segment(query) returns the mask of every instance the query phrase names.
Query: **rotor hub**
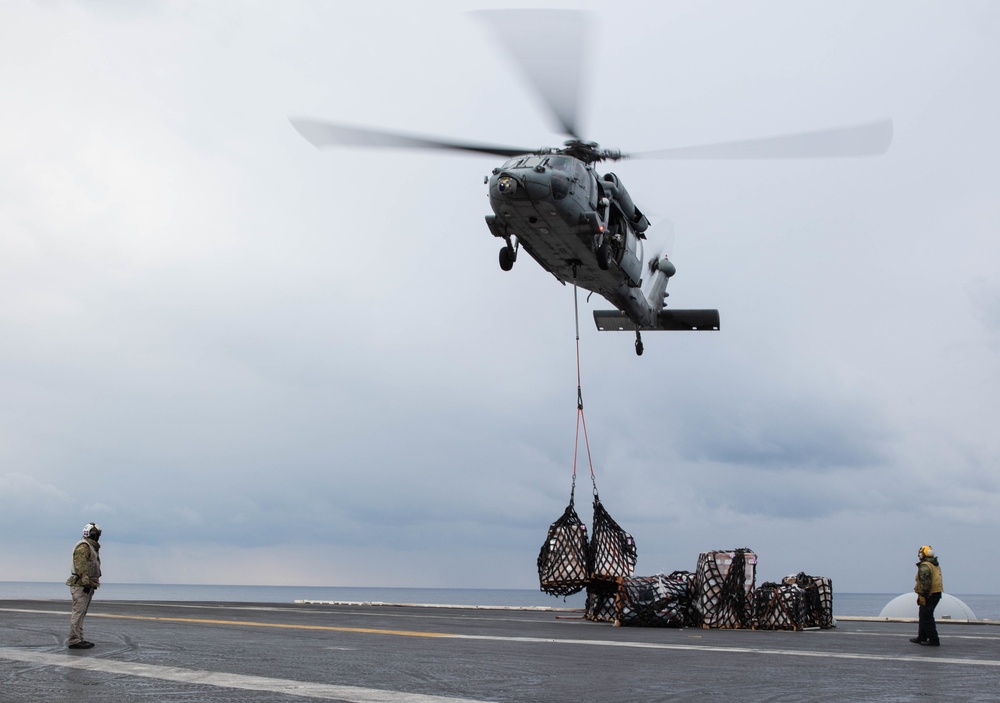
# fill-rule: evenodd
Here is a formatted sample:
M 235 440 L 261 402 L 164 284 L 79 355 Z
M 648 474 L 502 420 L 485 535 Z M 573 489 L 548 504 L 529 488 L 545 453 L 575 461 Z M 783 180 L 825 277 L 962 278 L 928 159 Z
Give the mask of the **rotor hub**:
M 576 139 L 572 139 L 565 142 L 565 146 L 559 152 L 573 157 L 590 164 L 606 160 L 618 160 L 625 157 L 621 151 L 600 149 L 598 143 L 594 142 L 586 142 Z

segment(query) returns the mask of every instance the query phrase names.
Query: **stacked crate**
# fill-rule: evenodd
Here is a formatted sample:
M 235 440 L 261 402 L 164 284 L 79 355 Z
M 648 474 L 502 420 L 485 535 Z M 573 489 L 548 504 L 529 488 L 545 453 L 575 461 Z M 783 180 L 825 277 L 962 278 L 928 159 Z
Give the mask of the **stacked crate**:
M 590 621 L 615 623 L 616 615 L 616 600 L 618 585 L 618 581 L 600 580 L 602 581 L 591 581 L 587 587 L 587 594 L 584 617 Z
M 766 582 L 756 589 L 754 597 L 754 625 L 756 629 L 767 630 L 791 630 L 795 631 L 803 629 L 808 619 L 808 615 L 803 590 L 796 584 Z
M 753 626 L 753 596 L 756 574 L 757 555 L 747 548 L 700 553 L 694 579 L 693 608 L 697 623 L 705 628 L 748 629 Z
M 832 580 L 827 577 L 817 577 L 800 572 L 796 575 L 783 578 L 783 584 L 794 584 L 802 590 L 806 613 L 803 627 L 818 627 L 822 629 L 829 629 L 837 626 L 833 614 L 833 597 Z
M 690 579 L 687 578 L 688 572 L 675 572 L 669 576 L 661 574 L 650 577 L 637 577 L 621 580 L 616 596 L 614 625 L 633 626 L 682 627 L 687 623 L 690 601 Z

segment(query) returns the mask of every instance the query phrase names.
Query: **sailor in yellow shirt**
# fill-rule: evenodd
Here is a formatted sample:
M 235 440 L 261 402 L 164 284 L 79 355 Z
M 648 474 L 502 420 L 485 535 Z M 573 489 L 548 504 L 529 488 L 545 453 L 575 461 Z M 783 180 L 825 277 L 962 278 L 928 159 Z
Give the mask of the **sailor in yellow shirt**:
M 909 641 L 926 646 L 939 646 L 940 642 L 934 617 L 934 611 L 942 596 L 943 590 L 943 584 L 941 571 L 938 560 L 931 546 L 925 545 L 918 550 L 918 569 L 915 580 L 915 586 L 914 590 L 917 594 L 918 612 L 918 636 Z

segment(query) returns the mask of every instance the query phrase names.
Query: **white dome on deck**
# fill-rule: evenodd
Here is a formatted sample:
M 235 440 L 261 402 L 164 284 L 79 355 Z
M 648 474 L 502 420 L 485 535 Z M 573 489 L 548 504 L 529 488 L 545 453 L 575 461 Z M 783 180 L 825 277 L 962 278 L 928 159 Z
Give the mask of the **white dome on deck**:
M 947 594 L 942 594 L 942 598 L 935 610 L 935 620 L 943 619 L 972 620 L 978 619 L 970 608 L 958 598 Z M 918 619 L 917 594 L 912 592 L 897 597 L 890 601 L 882 610 L 879 617 L 890 618 L 907 618 Z

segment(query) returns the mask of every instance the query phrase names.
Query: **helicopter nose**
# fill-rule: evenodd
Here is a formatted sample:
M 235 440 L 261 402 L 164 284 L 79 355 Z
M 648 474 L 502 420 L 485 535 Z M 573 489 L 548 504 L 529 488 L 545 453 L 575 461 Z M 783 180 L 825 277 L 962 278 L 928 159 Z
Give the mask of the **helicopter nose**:
M 500 194 L 508 196 L 513 194 L 517 189 L 517 181 L 510 176 L 502 176 L 497 181 L 497 189 Z

